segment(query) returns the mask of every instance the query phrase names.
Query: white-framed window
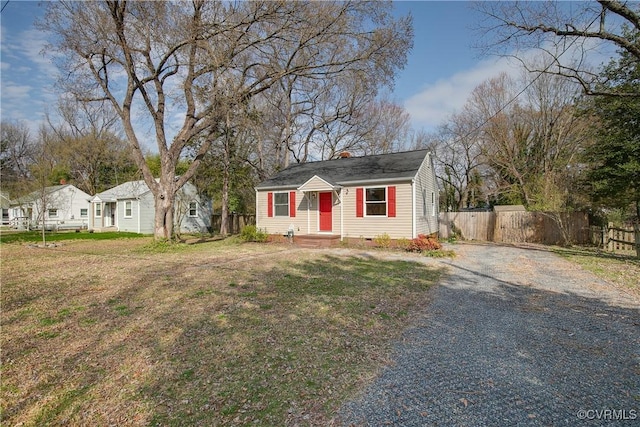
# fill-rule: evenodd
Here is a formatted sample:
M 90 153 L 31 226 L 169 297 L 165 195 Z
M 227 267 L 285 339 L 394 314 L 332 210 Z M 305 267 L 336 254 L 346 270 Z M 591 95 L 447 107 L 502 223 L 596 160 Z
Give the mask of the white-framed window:
M 80 211 L 80 217 L 83 218 L 87 218 L 88 216 L 88 209 L 86 208 L 81 208 Z
M 124 217 L 127 218 L 131 218 L 132 216 L 132 202 L 130 201 L 125 201 L 124 208 Z
M 197 201 L 192 201 L 190 202 L 189 203 L 188 216 L 191 217 L 198 217 L 198 205 Z
M 101 217 L 102 215 L 102 208 L 101 203 L 96 203 L 94 207 L 94 211 L 95 217 Z
M 51 218 L 57 218 L 58 216 L 58 209 L 52 208 L 50 209 L 48 209 L 48 217 Z
M 289 217 L 289 192 L 283 192 L 281 193 L 274 193 L 274 208 L 275 216 L 282 216 Z
M 386 187 L 374 187 L 372 188 L 365 188 L 365 216 L 387 216 L 387 191 Z

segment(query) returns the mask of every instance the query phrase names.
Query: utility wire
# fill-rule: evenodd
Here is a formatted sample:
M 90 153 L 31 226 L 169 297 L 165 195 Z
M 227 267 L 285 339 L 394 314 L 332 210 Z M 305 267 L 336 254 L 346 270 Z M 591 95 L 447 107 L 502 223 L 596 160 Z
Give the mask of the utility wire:
M 2 13 L 8 4 L 9 4 L 10 0 L 7 0 L 0 10 L 0 13 Z
M 542 71 L 538 72 L 537 76 L 531 81 L 519 92 L 511 99 L 507 102 L 494 113 L 480 124 L 461 137 L 454 140 L 454 144 L 461 141 L 482 128 L 510 105 L 532 85 L 548 70 L 550 69 L 552 65 L 574 45 L 579 37 L 575 37 L 554 60 L 545 67 Z M 596 22 L 601 16 L 596 16 L 587 27 L 588 28 Z

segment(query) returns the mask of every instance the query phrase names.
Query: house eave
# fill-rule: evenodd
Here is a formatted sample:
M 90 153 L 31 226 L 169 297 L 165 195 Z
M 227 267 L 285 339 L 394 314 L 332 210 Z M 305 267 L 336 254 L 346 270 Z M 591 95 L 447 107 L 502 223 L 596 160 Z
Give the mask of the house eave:
M 344 187 L 348 186 L 380 184 L 397 183 L 410 183 L 415 181 L 415 175 L 410 177 L 383 178 L 361 180 L 347 181 L 342 181 L 337 183 Z
M 410 183 L 415 181 L 415 176 L 411 176 L 409 177 L 381 178 L 337 182 L 337 183 L 330 188 L 333 190 L 338 190 L 344 187 L 350 186 L 363 185 L 393 184 L 398 183 Z M 259 191 L 273 191 L 296 190 L 305 191 L 300 189 L 305 185 L 303 184 L 274 185 L 268 186 L 262 186 L 254 187 L 254 190 Z
M 309 179 L 303 184 L 296 189 L 304 193 L 308 192 L 321 191 L 333 191 L 338 190 L 342 188 L 341 186 L 330 182 L 323 178 L 317 175 L 315 175 Z M 318 188 L 309 189 L 305 188 L 310 182 L 315 179 L 320 180 L 324 185 L 324 187 Z

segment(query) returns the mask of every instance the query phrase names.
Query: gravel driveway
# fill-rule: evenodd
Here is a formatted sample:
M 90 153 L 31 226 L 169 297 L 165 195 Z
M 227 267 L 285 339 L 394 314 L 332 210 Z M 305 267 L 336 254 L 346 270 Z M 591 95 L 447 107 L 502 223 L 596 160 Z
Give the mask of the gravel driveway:
M 344 426 L 513 426 L 640 425 L 640 303 L 580 268 L 544 250 L 517 248 L 509 246 L 463 244 L 455 247 L 458 256 L 452 260 L 430 260 L 426 262 L 448 265 L 449 273 L 433 292 L 432 303 L 425 307 L 424 314 L 395 347 L 394 361 L 358 399 L 344 405 L 337 416 Z

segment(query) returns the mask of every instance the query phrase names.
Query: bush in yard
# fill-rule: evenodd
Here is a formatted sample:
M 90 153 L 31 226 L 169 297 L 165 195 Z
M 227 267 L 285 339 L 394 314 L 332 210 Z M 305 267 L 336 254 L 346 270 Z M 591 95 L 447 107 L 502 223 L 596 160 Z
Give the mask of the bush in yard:
M 391 245 L 391 239 L 389 235 L 390 234 L 384 233 L 381 235 L 379 235 L 374 238 L 374 242 L 377 247 L 384 248 L 389 248 Z
M 267 232 L 260 229 L 253 225 L 248 225 L 243 228 L 240 235 L 241 240 L 248 242 L 263 242 L 267 241 L 268 237 Z
M 418 237 L 411 240 L 406 250 L 410 252 L 423 252 L 436 250 L 441 249 L 441 245 L 436 238 L 427 236 L 423 234 L 419 234 Z

